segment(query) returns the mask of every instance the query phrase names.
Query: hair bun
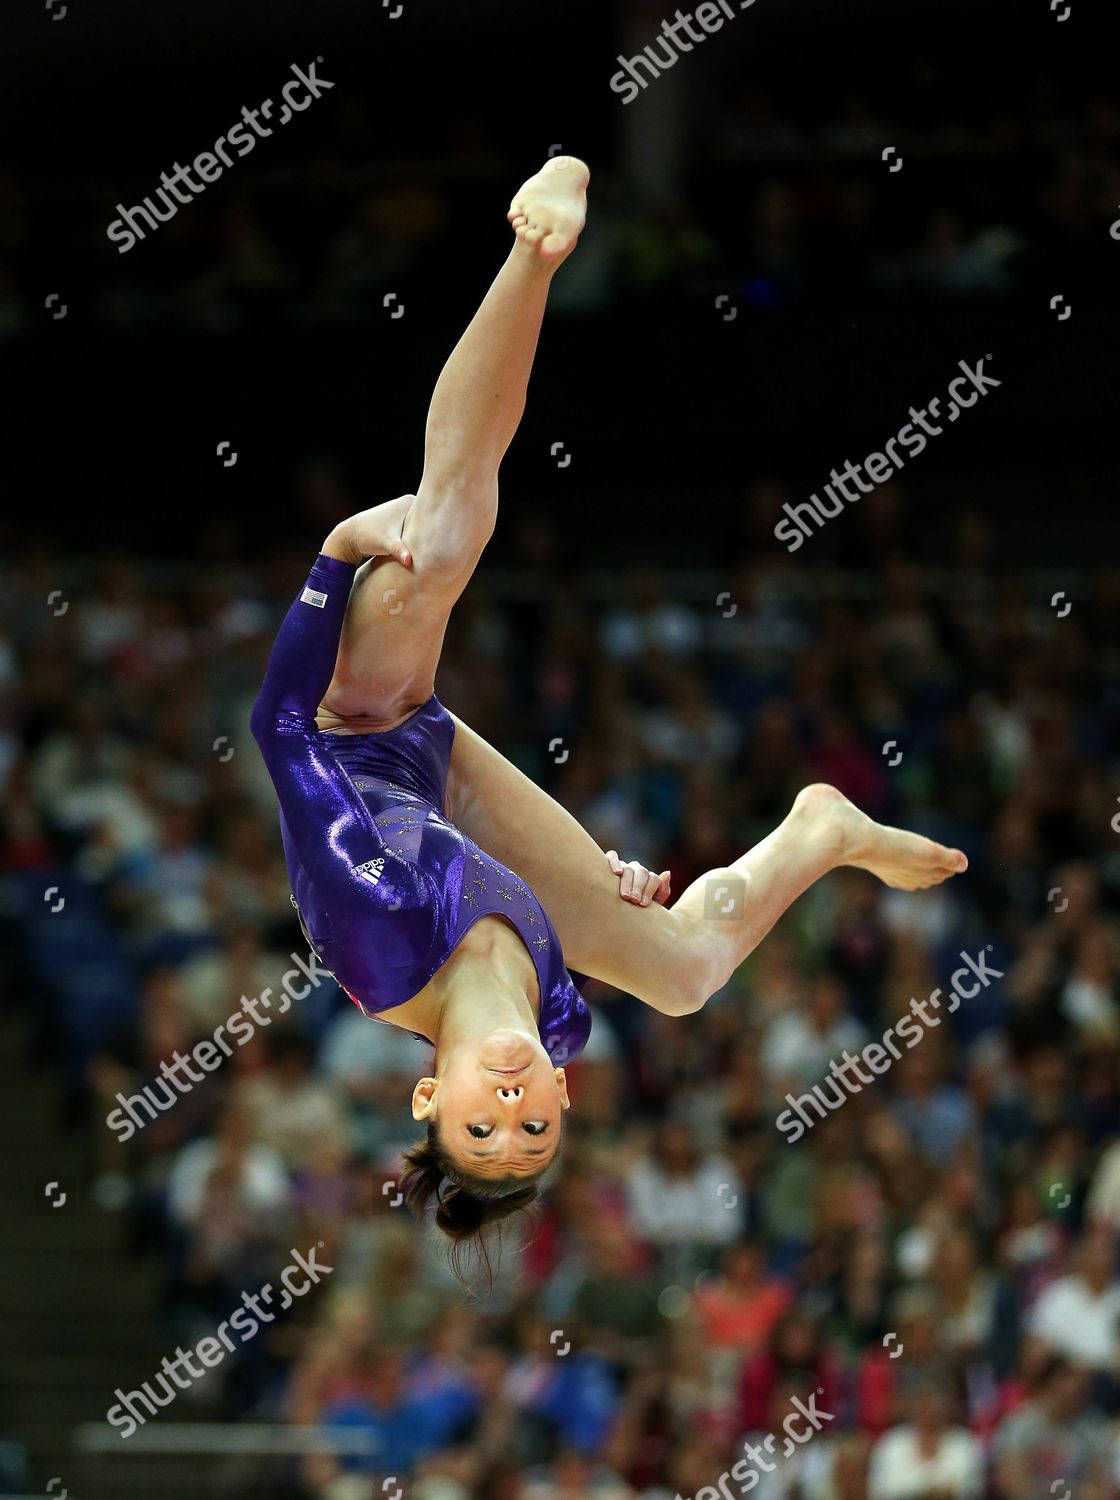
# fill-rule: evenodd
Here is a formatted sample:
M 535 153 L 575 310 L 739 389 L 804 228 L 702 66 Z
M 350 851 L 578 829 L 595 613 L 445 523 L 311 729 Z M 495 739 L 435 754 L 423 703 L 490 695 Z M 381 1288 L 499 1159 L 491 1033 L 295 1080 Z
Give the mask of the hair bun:
M 540 1198 L 536 1177 L 484 1178 L 463 1173 L 442 1148 L 435 1124 L 429 1122 L 427 1138 L 404 1153 L 405 1169 L 398 1187 L 410 1209 L 420 1219 L 434 1199 L 436 1225 L 452 1242 L 451 1265 L 462 1282 L 460 1249 L 470 1242 L 488 1267 L 490 1263 L 484 1232 L 517 1214 L 528 1211 Z

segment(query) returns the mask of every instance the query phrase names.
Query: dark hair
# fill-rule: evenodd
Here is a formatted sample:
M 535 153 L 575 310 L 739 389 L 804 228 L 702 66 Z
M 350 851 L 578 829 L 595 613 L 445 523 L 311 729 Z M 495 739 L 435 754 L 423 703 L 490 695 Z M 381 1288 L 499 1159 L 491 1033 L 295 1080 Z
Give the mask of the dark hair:
M 462 1170 L 450 1157 L 441 1142 L 435 1122 L 429 1122 L 426 1139 L 402 1154 L 405 1167 L 398 1186 L 411 1210 L 420 1218 L 434 1198 L 436 1226 L 453 1242 L 449 1260 L 458 1279 L 462 1282 L 463 1249 L 471 1244 L 486 1265 L 492 1282 L 493 1272 L 488 1251 L 487 1231 L 516 1214 L 529 1211 L 539 1200 L 538 1180 L 547 1167 L 533 1177 L 518 1175 L 486 1177 Z

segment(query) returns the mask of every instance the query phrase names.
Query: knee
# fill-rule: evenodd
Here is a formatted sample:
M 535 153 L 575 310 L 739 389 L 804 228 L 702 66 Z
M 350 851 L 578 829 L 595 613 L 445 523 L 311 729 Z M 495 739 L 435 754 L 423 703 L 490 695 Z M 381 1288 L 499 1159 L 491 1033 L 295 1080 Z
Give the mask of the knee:
M 656 984 L 656 995 L 644 998 L 664 1015 L 680 1016 L 698 1013 L 727 978 L 719 975 L 718 957 L 710 943 L 706 942 L 702 924 L 683 912 L 676 911 L 669 914 L 676 918 L 676 929 L 666 962 L 659 966 Z

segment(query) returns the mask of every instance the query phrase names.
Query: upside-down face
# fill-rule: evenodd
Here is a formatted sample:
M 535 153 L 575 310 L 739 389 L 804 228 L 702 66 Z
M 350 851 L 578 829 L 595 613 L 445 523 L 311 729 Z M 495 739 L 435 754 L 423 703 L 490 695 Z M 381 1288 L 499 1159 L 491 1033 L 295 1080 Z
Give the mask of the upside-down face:
M 538 1037 L 519 1031 L 501 1029 L 458 1045 L 437 1058 L 437 1077 L 419 1080 L 413 1095 L 413 1117 L 438 1123 L 441 1146 L 464 1173 L 484 1177 L 537 1176 L 547 1168 L 559 1147 L 563 1111 L 570 1107 L 564 1070 L 554 1066 Z

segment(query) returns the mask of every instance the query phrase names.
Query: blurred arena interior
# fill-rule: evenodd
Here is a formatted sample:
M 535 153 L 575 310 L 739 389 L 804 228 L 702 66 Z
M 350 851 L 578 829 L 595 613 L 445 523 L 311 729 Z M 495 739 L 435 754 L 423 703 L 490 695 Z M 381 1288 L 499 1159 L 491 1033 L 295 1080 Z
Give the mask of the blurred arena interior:
M 761 0 L 623 106 L 608 79 L 672 14 L 642 0 L 426 7 L 199 0 L 188 9 L 51 0 L 4 14 L 0 215 L 0 363 L 9 395 L 0 597 L 0 1055 L 4 1057 L 0 1341 L 0 1495 L 318 1500 L 664 1500 L 755 1492 L 761 1500 L 1110 1500 L 1120 1491 L 1120 1112 L 1120 588 L 1113 527 L 1120 116 L 1102 6 L 1038 4 Z M 808 781 L 832 781 L 868 812 L 966 850 L 968 876 L 913 896 L 844 870 L 809 892 L 702 1013 L 672 1021 L 596 984 L 593 1042 L 569 1072 L 575 1104 L 540 1217 L 504 1247 L 493 1288 L 463 1293 L 438 1242 L 398 1205 L 397 1152 L 417 1135 L 407 1104 L 425 1049 L 365 1020 L 331 981 L 315 977 L 289 897 L 272 790 L 246 726 L 274 631 L 320 540 L 344 513 L 415 487 L 430 383 L 504 251 L 509 192 L 556 145 L 592 162 L 592 217 L 579 253 L 559 276 L 493 542 L 448 632 L 439 696 L 625 857 L 672 870 L 675 891 L 758 842 Z M 334 89 L 124 256 L 105 237 L 117 213 L 318 55 Z M 789 552 L 773 535 L 779 520 L 984 355 L 1001 387 L 905 468 Z M 1000 975 L 793 1144 L 776 1116 L 983 950 Z M 319 1242 L 320 1279 L 151 1412 L 133 1393 L 190 1350 Z M 162 1060 L 192 1053 L 242 1002 L 287 985 L 293 1000 L 164 1110 L 144 1106 Z M 765 1438 L 813 1400 L 828 1419 L 776 1450 Z M 117 1401 L 139 1414 L 129 1437 L 105 1419 Z

